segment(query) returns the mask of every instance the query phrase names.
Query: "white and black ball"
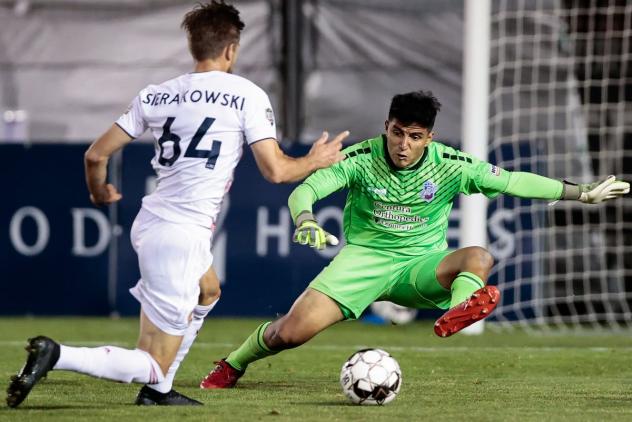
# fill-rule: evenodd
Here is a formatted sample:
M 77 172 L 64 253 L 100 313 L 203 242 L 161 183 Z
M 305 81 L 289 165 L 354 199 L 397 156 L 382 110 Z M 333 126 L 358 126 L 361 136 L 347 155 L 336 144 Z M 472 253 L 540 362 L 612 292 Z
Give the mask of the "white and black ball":
M 393 401 L 397 396 L 401 388 L 402 376 L 398 362 L 386 351 L 379 349 L 364 349 L 353 354 L 344 364 L 341 370 L 340 381 L 344 393 L 353 403 L 365 405 L 382 405 Z

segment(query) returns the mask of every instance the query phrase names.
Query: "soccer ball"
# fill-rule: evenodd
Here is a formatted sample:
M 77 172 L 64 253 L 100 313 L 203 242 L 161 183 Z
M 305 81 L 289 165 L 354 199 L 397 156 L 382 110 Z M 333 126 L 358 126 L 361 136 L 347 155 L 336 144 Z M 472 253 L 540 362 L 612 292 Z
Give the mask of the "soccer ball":
M 402 380 L 401 370 L 396 360 L 386 351 L 379 349 L 364 349 L 353 354 L 343 365 L 340 376 L 340 381 L 344 394 L 354 403 L 368 405 L 381 405 L 386 404 L 394 400 L 399 392 Z
M 418 311 L 415 309 L 409 308 L 387 301 L 372 302 L 370 309 L 376 315 L 393 324 L 400 325 L 406 324 L 411 322 L 416 318 Z

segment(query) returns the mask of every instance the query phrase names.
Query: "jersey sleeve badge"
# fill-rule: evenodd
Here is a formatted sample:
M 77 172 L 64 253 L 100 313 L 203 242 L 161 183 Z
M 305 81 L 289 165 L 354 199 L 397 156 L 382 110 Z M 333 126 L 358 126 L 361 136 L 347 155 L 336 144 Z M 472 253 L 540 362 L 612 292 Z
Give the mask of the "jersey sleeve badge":
M 274 124 L 274 114 L 272 109 L 270 108 L 268 108 L 265 110 L 266 118 L 270 123 L 271 126 L 275 125 Z

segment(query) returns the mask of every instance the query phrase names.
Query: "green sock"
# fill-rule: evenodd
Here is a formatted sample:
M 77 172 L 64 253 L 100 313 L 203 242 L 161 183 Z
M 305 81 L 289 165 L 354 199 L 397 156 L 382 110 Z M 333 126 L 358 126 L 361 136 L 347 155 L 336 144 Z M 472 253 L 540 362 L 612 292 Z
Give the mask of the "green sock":
M 474 274 L 469 272 L 462 272 L 457 275 L 452 284 L 451 289 L 452 296 L 451 299 L 450 308 L 451 308 L 465 301 L 477 290 L 484 287 L 485 283 L 481 279 L 481 278 Z
M 226 358 L 226 362 L 230 364 L 234 368 L 240 371 L 244 371 L 250 363 L 275 354 L 279 351 L 273 351 L 268 348 L 263 339 L 265 330 L 271 323 L 270 321 L 260 325 L 244 342 L 240 347 L 235 350 Z

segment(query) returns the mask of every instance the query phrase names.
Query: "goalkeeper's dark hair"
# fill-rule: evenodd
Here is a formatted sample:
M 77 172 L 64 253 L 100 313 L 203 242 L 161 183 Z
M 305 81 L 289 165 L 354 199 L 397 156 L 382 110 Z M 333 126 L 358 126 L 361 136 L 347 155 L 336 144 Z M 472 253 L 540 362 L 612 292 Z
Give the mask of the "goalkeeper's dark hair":
M 238 10 L 231 5 L 227 4 L 222 0 L 213 0 L 208 3 L 200 3 L 192 10 L 185 15 L 183 20 L 181 26 L 187 33 L 191 53 L 195 60 L 200 61 L 217 58 L 221 53 L 225 47 L 231 43 L 238 43 L 240 38 L 240 32 L 246 26 L 240 19 Z
M 441 107 L 440 102 L 433 95 L 431 91 L 424 91 L 420 90 L 404 94 L 399 94 L 394 96 L 391 102 L 388 116 L 388 120 L 396 119 L 404 125 L 417 124 L 424 128 L 431 130 L 434 125 L 436 116 Z

